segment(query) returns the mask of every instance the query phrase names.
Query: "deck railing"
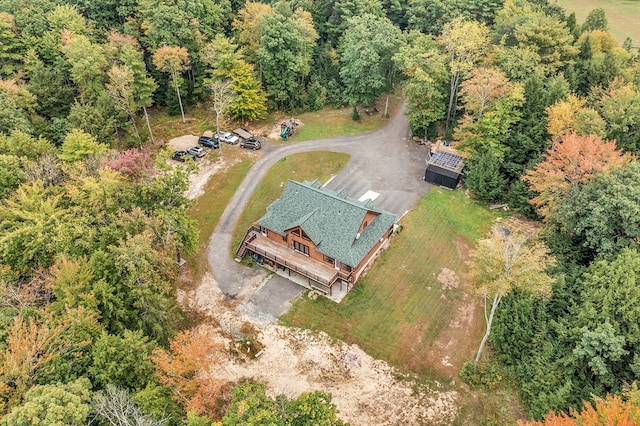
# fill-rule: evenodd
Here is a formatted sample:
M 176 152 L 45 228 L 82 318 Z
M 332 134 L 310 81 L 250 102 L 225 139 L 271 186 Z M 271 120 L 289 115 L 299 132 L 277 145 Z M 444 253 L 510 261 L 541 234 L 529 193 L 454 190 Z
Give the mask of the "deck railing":
M 246 247 L 250 250 L 274 262 L 311 279 L 330 288 L 338 276 L 339 275 L 338 271 L 328 280 L 313 273 L 307 270 L 289 262 L 285 259 L 281 258 L 262 249 L 247 241 Z

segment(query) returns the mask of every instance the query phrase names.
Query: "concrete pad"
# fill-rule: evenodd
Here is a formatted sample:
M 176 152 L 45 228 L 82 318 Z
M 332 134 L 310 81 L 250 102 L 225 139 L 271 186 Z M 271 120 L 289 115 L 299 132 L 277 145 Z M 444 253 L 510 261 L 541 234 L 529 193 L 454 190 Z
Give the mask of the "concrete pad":
M 290 308 L 292 300 L 303 292 L 305 289 L 297 284 L 282 277 L 274 274 L 257 290 L 248 297 L 236 308 L 237 311 L 262 324 L 268 324 L 274 322 Z

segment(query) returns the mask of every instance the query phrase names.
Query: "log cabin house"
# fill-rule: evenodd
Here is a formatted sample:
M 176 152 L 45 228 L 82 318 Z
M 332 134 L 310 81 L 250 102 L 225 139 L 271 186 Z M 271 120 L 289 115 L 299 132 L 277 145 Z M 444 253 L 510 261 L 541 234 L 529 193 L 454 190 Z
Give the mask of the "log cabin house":
M 241 258 L 248 253 L 257 261 L 270 267 L 281 274 L 299 278 L 296 282 L 330 297 L 337 291 L 343 295 L 351 289 L 369 263 L 388 240 L 393 231 L 397 216 L 393 214 L 373 207 L 373 200 L 360 201 L 349 197 L 344 190 L 335 191 L 322 187 L 319 181 L 300 183 L 289 179 L 280 197 L 267 208 L 267 213 L 248 230 L 236 256 Z

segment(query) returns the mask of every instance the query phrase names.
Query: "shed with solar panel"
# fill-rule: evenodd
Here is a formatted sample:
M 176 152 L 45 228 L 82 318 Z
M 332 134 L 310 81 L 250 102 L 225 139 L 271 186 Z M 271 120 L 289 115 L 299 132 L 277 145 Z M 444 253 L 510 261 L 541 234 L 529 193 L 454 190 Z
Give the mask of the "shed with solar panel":
M 464 165 L 465 158 L 451 152 L 438 151 L 427 155 L 426 161 L 427 165 L 424 180 L 433 184 L 451 189 L 455 189 L 459 181 Z

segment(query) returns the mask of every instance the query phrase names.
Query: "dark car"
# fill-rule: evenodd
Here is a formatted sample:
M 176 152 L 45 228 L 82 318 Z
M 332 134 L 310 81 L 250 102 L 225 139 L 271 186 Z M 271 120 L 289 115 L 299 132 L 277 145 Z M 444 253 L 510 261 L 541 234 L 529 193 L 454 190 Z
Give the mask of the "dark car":
M 174 160 L 178 161 L 183 162 L 188 159 L 195 159 L 195 157 L 187 151 L 180 150 L 174 152 L 171 158 Z
M 218 149 L 220 145 L 219 144 L 218 140 L 214 139 L 211 137 L 205 136 L 201 136 L 198 140 L 198 144 L 205 147 L 216 149 Z
M 201 147 L 199 146 L 196 146 L 192 147 L 188 147 L 187 152 L 196 158 L 200 158 L 206 155 L 206 151 Z
M 258 150 L 261 148 L 261 143 L 258 141 L 254 139 L 250 139 L 248 140 L 244 140 L 240 142 L 240 147 L 249 149 Z

